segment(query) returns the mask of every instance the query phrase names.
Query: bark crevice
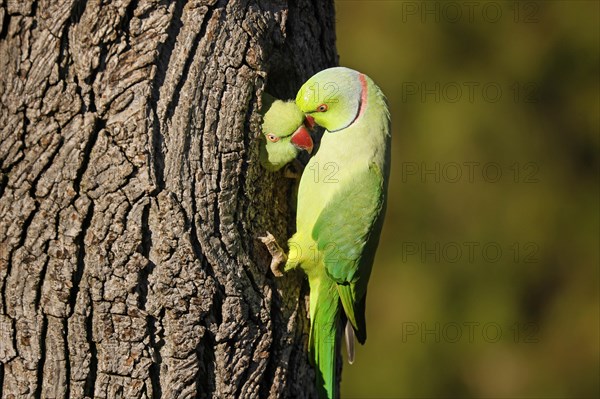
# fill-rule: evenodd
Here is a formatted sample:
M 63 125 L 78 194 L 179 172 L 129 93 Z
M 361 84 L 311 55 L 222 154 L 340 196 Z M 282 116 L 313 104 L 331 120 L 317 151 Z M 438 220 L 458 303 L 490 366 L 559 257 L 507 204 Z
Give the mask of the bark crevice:
M 199 44 L 206 33 L 207 26 L 211 22 L 214 10 L 212 7 L 207 7 L 202 20 L 199 31 L 195 36 L 195 40 L 193 40 L 190 50 L 186 52 L 186 58 L 183 65 L 183 69 L 173 91 L 173 95 L 167 104 L 166 108 L 165 121 L 169 121 L 171 120 L 179 102 L 180 95 L 189 75 L 190 68 L 195 58 Z
M 73 282 L 70 290 L 68 302 L 69 306 L 69 317 L 71 317 L 75 311 L 77 298 L 79 292 L 81 281 L 84 275 L 85 269 L 85 256 L 86 254 L 85 237 L 90 227 L 93 215 L 94 215 L 94 202 L 90 201 L 89 206 L 81 224 L 81 229 L 75 240 L 77 247 L 76 264 L 76 268 L 73 274 Z
M 82 152 L 82 160 L 80 166 L 77 171 L 77 173 L 73 181 L 73 188 L 75 192 L 79 194 L 81 193 L 81 189 L 80 185 L 85 172 L 88 168 L 92 153 L 92 150 L 98 139 L 99 134 L 101 130 L 105 128 L 106 124 L 105 120 L 99 119 L 95 119 L 91 134 L 86 143 L 84 148 Z
M 65 398 L 71 398 L 70 392 L 71 390 L 71 380 L 72 376 L 71 371 L 71 355 L 69 347 L 68 336 L 69 331 L 68 322 L 68 318 L 61 318 L 62 328 L 64 332 L 63 341 L 65 350 L 64 354 L 65 358 L 65 372 L 66 376 L 65 385 Z
M 148 329 L 149 345 L 151 352 L 152 363 L 149 367 L 149 375 L 152 392 L 152 398 L 158 399 L 162 399 L 161 372 L 161 366 L 162 362 L 161 349 L 164 344 L 163 340 L 157 337 L 157 330 L 155 324 L 157 320 L 153 316 L 149 315 L 146 317 Z
M 85 319 L 85 333 L 86 339 L 89 345 L 89 352 L 90 356 L 89 365 L 89 372 L 85 380 L 83 391 L 86 396 L 91 398 L 95 397 L 95 384 L 97 379 L 98 361 L 98 352 L 95 340 L 94 339 L 93 328 L 94 302 L 90 301 L 89 313 Z
M 42 325 L 40 335 L 42 338 L 40 341 L 40 351 L 41 357 L 39 360 L 37 367 L 37 381 L 36 390 L 33 397 L 41 399 L 42 397 L 42 393 L 44 374 L 44 367 L 46 360 L 46 341 L 47 335 L 48 321 L 46 316 L 42 314 Z

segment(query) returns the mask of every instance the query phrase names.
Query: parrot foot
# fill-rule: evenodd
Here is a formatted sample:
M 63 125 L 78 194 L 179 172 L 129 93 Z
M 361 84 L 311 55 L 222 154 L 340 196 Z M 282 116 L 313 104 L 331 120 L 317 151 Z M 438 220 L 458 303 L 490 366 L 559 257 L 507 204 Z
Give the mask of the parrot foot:
M 281 277 L 284 275 L 281 269 L 281 265 L 287 263 L 287 257 L 285 253 L 282 249 L 277 242 L 275 238 L 271 233 L 267 231 L 267 235 L 264 237 L 258 237 L 265 245 L 272 256 L 272 260 L 270 266 L 271 270 L 276 277 Z

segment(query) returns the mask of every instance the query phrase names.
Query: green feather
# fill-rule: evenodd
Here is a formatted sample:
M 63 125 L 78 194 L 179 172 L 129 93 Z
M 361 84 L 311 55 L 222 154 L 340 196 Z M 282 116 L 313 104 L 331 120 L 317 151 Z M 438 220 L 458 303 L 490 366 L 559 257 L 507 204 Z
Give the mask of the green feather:
M 309 338 L 309 350 L 315 369 L 319 398 L 338 398 L 335 374 L 338 348 L 337 336 L 340 313 L 340 309 L 338 305 L 339 297 L 337 296 L 335 284 L 331 280 L 323 279 L 313 279 L 310 283 L 311 288 L 310 299 L 310 310 L 311 326 Z
M 312 236 L 323 256 L 326 275 L 338 284 L 338 289 L 344 310 L 356 333 L 357 338 L 362 345 L 366 339 L 366 327 L 364 317 L 364 300 L 378 238 L 382 226 L 375 226 L 382 214 L 382 203 L 383 178 L 376 164 L 372 163 L 370 168 L 360 171 L 354 179 L 352 184 L 341 187 L 320 214 L 313 229 Z

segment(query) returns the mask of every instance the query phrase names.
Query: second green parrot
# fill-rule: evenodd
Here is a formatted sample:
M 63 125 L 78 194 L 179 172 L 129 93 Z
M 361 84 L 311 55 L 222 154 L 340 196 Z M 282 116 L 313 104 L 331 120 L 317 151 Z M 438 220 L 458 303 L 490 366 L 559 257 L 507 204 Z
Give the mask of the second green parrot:
M 260 160 L 262 165 L 268 170 L 273 172 L 278 170 L 296 158 L 300 150 L 305 150 L 311 154 L 313 147 L 313 142 L 305 123 L 306 119 L 304 114 L 293 101 L 284 101 L 276 99 L 265 93 L 262 97 L 262 105 L 261 112 L 263 116 L 262 132 L 264 136 L 264 140 L 261 144 L 260 149 Z

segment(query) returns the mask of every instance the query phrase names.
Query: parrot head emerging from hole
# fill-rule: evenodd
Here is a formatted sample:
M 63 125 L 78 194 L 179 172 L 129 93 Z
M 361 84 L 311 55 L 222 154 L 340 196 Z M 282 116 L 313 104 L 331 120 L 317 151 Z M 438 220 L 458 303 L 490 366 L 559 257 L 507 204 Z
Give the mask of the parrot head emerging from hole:
M 313 142 L 309 133 L 310 123 L 306 119 L 304 114 L 293 101 L 284 101 L 276 99 L 267 94 L 263 94 L 262 100 L 263 104 L 261 111 L 263 117 L 262 132 L 264 136 L 264 140 L 261 144 L 260 149 L 260 161 L 264 168 L 273 172 L 278 170 L 296 158 L 300 150 L 305 150 L 311 154 L 313 147 Z

